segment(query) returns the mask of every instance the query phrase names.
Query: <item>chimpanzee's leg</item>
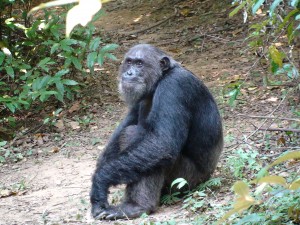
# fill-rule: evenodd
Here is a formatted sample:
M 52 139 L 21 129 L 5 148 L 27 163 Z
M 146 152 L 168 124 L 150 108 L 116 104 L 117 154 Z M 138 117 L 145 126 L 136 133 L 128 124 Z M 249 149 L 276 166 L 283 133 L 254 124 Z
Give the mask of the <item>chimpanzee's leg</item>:
M 204 182 L 209 179 L 211 175 L 209 171 L 201 171 L 199 167 L 197 166 L 193 160 L 185 156 L 180 156 L 174 164 L 171 169 L 169 169 L 165 172 L 166 176 L 164 187 L 165 188 L 169 189 L 173 181 L 178 178 L 183 178 L 188 182 L 188 186 L 187 186 L 181 190 L 176 190 L 179 191 L 191 190 L 193 189 L 198 185 L 203 182 Z
M 164 173 L 158 170 L 155 174 L 147 176 L 143 178 L 139 182 L 130 184 L 126 188 L 125 195 L 123 203 L 117 206 L 113 206 L 101 213 L 98 218 L 113 219 L 131 218 L 135 218 L 140 216 L 144 213 L 150 214 L 156 210 L 160 200 L 161 192 L 162 187 L 164 183 Z

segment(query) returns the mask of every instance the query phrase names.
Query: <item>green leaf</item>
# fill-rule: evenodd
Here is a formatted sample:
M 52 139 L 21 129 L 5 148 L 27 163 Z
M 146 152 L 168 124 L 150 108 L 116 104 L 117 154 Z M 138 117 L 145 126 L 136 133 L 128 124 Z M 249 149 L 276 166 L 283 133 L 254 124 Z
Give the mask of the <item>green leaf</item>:
M 179 178 L 175 179 L 171 184 L 171 188 L 172 187 L 177 184 L 178 184 L 177 187 L 179 189 L 180 189 L 187 184 L 189 183 L 183 178 Z
M 55 25 L 53 25 L 50 29 L 51 32 L 56 39 L 57 40 L 59 40 L 60 37 L 59 26 Z
M 1 66 L 5 58 L 5 54 L 1 52 L 0 53 L 0 66 Z
M 266 183 L 271 184 L 278 184 L 283 186 L 286 187 L 287 183 L 285 179 L 283 177 L 279 176 L 267 176 L 265 177 L 264 177 L 258 180 L 258 184 Z
M 50 54 L 53 54 L 56 50 L 57 52 L 57 50 L 60 46 L 60 44 L 58 43 L 56 43 L 51 47 Z
M 299 12 L 299 9 L 295 9 L 290 12 L 289 13 L 283 20 L 283 21 L 278 27 L 276 32 L 281 32 L 281 31 L 286 24 L 288 22 L 289 22 L 291 17 L 295 15 L 295 14 Z
M 71 58 L 72 62 L 76 69 L 81 70 L 82 68 L 82 66 L 78 58 L 77 58 L 73 56 Z
M 64 92 L 65 92 L 64 85 L 60 82 L 56 82 L 55 84 L 57 89 L 59 93 L 63 96 Z
M 256 0 L 256 2 L 252 7 L 252 14 L 255 14 L 257 11 L 265 1 L 266 0 Z
M 291 21 L 287 28 L 288 43 L 291 44 L 291 43 L 294 38 L 294 21 Z
M 45 65 L 50 62 L 51 58 L 49 57 L 47 57 L 43 59 L 38 63 L 39 68 L 40 67 L 41 67 Z
M 55 74 L 55 77 L 61 77 L 66 74 L 69 73 L 69 69 L 63 69 L 59 71 Z
M 12 67 L 10 66 L 6 67 L 5 68 L 5 69 L 8 75 L 12 78 L 14 78 L 14 71 Z
M 56 93 L 55 95 L 58 100 L 62 102 L 63 102 L 63 95 L 59 93 Z
M 47 75 L 43 77 L 40 83 L 40 88 L 42 88 L 46 87 L 51 78 L 51 76 Z
M 9 110 L 13 113 L 15 112 L 16 108 L 14 105 L 15 104 L 9 103 L 5 103 L 6 107 L 10 109 Z
M 299 71 L 294 65 L 292 68 L 293 78 L 298 78 L 299 76 Z M 299 83 L 299 85 L 300 85 L 300 84 Z
M 300 188 L 300 179 L 299 179 L 295 181 L 290 184 L 289 189 L 292 190 L 296 190 Z
M 43 121 L 43 124 L 46 124 L 50 122 L 50 118 L 49 117 L 47 118 Z
M 73 61 L 69 58 L 66 58 L 65 60 L 64 67 L 66 68 L 70 66 L 72 62 Z
M 50 95 L 46 95 L 45 93 L 42 93 L 39 98 L 41 102 L 43 102 L 47 100 L 49 96 Z
M 39 98 L 42 102 L 46 101 L 51 95 L 55 95 L 58 93 L 55 91 L 43 91 Z
M 233 106 L 234 101 L 236 100 L 238 95 L 240 92 L 240 86 L 237 87 L 228 93 L 228 96 L 230 96 L 229 103 L 230 106 Z
M 24 104 L 23 105 L 28 107 L 29 105 L 30 107 L 30 102 L 19 99 L 18 101 L 20 104 Z
M 73 86 L 74 85 L 78 85 L 78 82 L 77 82 L 73 80 L 67 79 L 63 79 L 62 82 L 63 84 Z
M 0 162 L 2 163 L 6 162 L 6 159 L 2 156 L 0 156 Z
M 229 17 L 232 17 L 236 14 L 245 6 L 247 2 L 245 1 L 244 1 L 238 5 L 231 13 L 230 11 Z
M 65 39 L 59 42 L 63 45 L 73 45 L 77 44 L 78 41 L 74 39 Z
M 104 53 L 105 52 L 112 51 L 119 47 L 119 45 L 115 44 L 109 44 L 105 45 L 103 48 L 102 47 L 100 51 Z
M 289 160 L 292 159 L 299 159 L 300 157 L 300 151 L 292 151 L 294 152 L 290 152 L 280 157 L 267 167 L 269 168 L 273 166 Z
M 9 157 L 10 153 L 11 154 L 10 150 L 6 150 L 4 157 L 6 158 Z
M 282 56 L 281 54 L 274 45 L 273 45 L 269 47 L 269 51 L 271 59 L 276 63 L 277 63 L 279 67 L 282 67 L 283 63 L 282 60 Z
M 247 184 L 245 182 L 241 181 L 238 181 L 233 185 L 233 189 L 236 194 L 242 196 L 248 196 L 249 194 L 249 188 Z
M 94 39 L 90 42 L 89 49 L 92 51 L 94 51 L 98 48 L 101 41 L 102 40 L 98 37 Z
M 61 41 L 60 42 L 61 47 L 64 51 L 68 52 L 72 52 L 73 50 L 72 46 L 71 48 L 70 45 L 78 43 L 77 42 L 77 41 L 73 39 L 65 39 Z
M 40 88 L 40 83 L 42 82 L 40 82 L 42 78 L 41 77 L 37 77 L 37 78 L 33 80 L 32 85 L 32 90 L 34 91 L 38 91 Z
M 272 60 L 271 61 L 271 72 L 274 74 L 278 74 L 279 69 L 279 65 Z
M 259 179 L 260 179 L 265 176 L 268 175 L 268 171 L 267 168 L 262 168 L 257 174 L 256 176 L 258 180 Z
M 6 145 L 7 143 L 7 141 L 1 141 L 0 143 L 0 147 L 2 147 Z
M 118 60 L 114 55 L 110 53 L 106 53 L 105 56 L 106 57 L 114 61 L 117 61 Z
M 88 54 L 87 59 L 87 64 L 88 68 L 92 68 L 94 65 L 95 61 L 97 57 L 97 52 L 92 52 Z
M 281 2 L 283 1 L 281 0 L 274 0 L 270 7 L 270 16 L 273 16 L 274 11 L 276 8 L 280 3 Z
M 102 66 L 104 62 L 104 58 L 103 54 L 100 53 L 97 58 L 97 63 L 101 66 Z

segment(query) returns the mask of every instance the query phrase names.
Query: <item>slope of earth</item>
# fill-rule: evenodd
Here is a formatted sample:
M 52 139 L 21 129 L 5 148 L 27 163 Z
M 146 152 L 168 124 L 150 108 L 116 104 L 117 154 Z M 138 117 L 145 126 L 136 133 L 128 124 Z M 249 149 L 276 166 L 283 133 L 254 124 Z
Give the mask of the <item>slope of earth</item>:
M 234 137 L 230 142 L 226 142 L 225 150 L 214 177 L 226 177 L 222 188 L 209 195 L 207 202 L 211 207 L 203 212 L 192 213 L 183 209 L 180 203 L 170 206 L 163 206 L 159 208 L 158 212 L 146 218 L 129 221 L 95 221 L 90 217 L 89 193 L 91 176 L 95 167 L 96 159 L 113 131 L 126 111 L 125 105 L 111 96 L 116 96 L 115 77 L 118 70 L 118 63 L 108 62 L 105 66 L 106 73 L 100 75 L 87 93 L 96 105 L 96 112 L 92 123 L 87 125 L 87 129 L 66 131 L 54 135 L 46 146 L 40 145 L 37 150 L 37 154 L 29 156 L 18 163 L 1 166 L 0 177 L 1 196 L 8 192 L 7 197 L 0 198 L 0 224 L 132 224 L 142 224 L 146 221 L 164 221 L 174 219 L 178 221 L 186 221 L 180 224 L 191 224 L 193 219 L 201 215 L 208 216 L 216 213 L 218 206 L 228 203 L 233 197 L 229 189 L 233 182 L 224 165 L 224 158 L 239 145 L 246 141 L 250 144 L 255 144 L 257 140 L 265 137 L 265 133 L 255 130 L 262 124 L 261 120 L 253 118 L 244 119 L 245 114 L 274 115 L 284 113 L 287 118 L 290 114 L 286 101 L 279 101 L 281 94 L 280 89 L 275 88 L 268 92 L 264 89 L 261 76 L 252 76 L 252 74 L 264 74 L 262 70 L 255 68 L 256 57 L 247 51 L 244 41 L 248 26 L 240 23 L 240 18 L 229 19 L 230 1 L 192 0 L 182 1 L 168 0 L 146 1 L 127 1 L 115 0 L 104 5 L 107 14 L 99 20 L 96 25 L 99 29 L 100 36 L 104 39 L 121 45 L 116 54 L 119 60 L 129 47 L 138 43 L 148 43 L 156 45 L 170 54 L 185 67 L 200 77 L 209 87 L 217 100 L 223 117 L 225 137 Z M 241 94 L 240 100 L 234 109 L 228 106 L 228 84 L 235 84 L 236 82 L 247 83 Z M 122 186 L 111 189 L 111 200 L 116 201 L 120 200 Z M 97 105 L 97 96 L 100 92 L 102 106 Z M 105 83 L 105 79 L 110 79 L 109 84 Z M 251 139 L 244 139 L 244 137 L 254 137 Z

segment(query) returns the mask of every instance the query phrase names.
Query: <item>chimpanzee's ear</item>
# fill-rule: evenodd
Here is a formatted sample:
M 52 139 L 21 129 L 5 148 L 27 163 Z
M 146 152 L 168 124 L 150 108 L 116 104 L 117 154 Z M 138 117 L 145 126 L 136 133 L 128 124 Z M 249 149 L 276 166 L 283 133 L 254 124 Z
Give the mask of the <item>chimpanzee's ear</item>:
M 160 64 L 162 71 L 168 71 L 166 70 L 170 69 L 171 65 L 170 65 L 171 63 L 169 57 L 166 56 L 164 57 L 160 60 Z

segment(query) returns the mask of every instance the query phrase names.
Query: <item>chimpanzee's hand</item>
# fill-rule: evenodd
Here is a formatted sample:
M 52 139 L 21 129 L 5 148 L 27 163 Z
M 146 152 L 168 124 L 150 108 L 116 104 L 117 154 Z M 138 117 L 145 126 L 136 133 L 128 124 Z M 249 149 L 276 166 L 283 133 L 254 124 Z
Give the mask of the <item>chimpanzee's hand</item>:
M 105 212 L 109 207 L 108 203 L 107 202 L 103 203 L 97 202 L 92 202 L 92 206 L 91 210 L 92 216 L 96 219 L 100 219 L 104 216 L 102 216 L 103 212 Z

